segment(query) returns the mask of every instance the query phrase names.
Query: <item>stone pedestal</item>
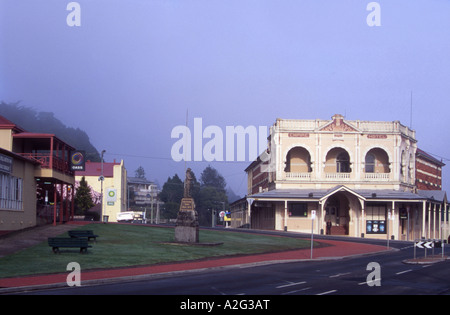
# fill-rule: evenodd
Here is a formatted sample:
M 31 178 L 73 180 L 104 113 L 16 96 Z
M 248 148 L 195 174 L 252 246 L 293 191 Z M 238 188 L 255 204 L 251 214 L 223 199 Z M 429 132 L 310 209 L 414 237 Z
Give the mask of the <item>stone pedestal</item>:
M 193 198 L 183 198 L 181 202 L 180 208 L 177 219 L 175 230 L 175 242 L 192 243 L 199 243 L 199 232 L 198 215 L 195 210 L 195 206 Z

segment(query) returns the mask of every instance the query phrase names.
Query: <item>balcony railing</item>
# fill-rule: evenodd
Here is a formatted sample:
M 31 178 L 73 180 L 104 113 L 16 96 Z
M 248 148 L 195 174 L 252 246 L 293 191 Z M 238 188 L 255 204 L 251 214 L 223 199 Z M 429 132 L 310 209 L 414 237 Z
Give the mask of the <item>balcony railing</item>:
M 329 180 L 349 180 L 351 176 L 351 173 L 325 173 L 325 178 Z
M 365 173 L 364 176 L 365 180 L 372 181 L 389 181 L 390 179 L 390 173 Z
M 69 168 L 69 162 L 62 159 L 56 156 L 51 157 L 50 154 L 23 153 L 17 153 L 20 155 L 29 159 L 36 161 L 41 164 L 41 167 L 47 169 L 52 169 L 66 174 L 73 175 L 73 173 Z
M 378 181 L 389 181 L 391 178 L 391 173 L 362 173 L 360 179 L 352 177 L 352 173 L 324 173 L 321 178 L 316 176 L 312 172 L 306 173 L 288 172 L 284 172 L 284 179 L 290 181 L 310 181 L 314 178 L 315 180 L 338 181 L 348 181 L 352 179 L 356 180 L 371 181 L 375 182 Z
M 311 173 L 302 173 L 290 172 L 286 172 L 285 174 L 287 179 L 305 180 L 310 180 L 311 178 Z

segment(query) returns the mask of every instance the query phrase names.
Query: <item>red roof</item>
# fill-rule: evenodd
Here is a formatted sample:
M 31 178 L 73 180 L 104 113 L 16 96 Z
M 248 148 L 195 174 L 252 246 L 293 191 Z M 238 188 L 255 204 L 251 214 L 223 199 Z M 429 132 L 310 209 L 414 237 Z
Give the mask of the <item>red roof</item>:
M 101 174 L 101 164 L 103 163 L 97 162 L 93 162 L 87 161 L 85 164 L 85 171 L 77 171 L 75 172 L 75 176 L 100 176 Z M 103 165 L 103 176 L 106 177 L 113 177 L 113 169 L 115 165 L 120 165 L 120 163 L 108 163 L 104 162 Z
M 25 130 L 4 117 L 0 115 L 0 129 L 12 129 L 17 132 L 24 132 Z
M 445 163 L 442 162 L 437 159 L 430 154 L 418 148 L 416 154 L 420 157 L 427 159 L 430 162 L 442 167 L 445 166 Z

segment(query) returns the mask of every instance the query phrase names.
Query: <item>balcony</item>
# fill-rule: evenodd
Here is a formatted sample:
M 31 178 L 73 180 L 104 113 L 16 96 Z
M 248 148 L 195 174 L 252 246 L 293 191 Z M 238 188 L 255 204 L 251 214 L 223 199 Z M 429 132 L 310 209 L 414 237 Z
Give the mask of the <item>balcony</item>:
M 389 182 L 391 179 L 391 173 L 361 173 L 360 177 L 352 176 L 352 173 L 323 173 L 321 177 L 317 177 L 313 172 L 305 173 L 288 172 L 284 172 L 284 176 L 283 179 L 287 181 L 299 181 L 310 182 L 314 180 L 316 181 L 320 181 L 335 182 L 344 181 L 344 182 L 352 180 L 358 181 L 373 182 Z
M 38 162 L 41 166 L 41 168 L 45 169 L 49 169 L 53 170 L 58 171 L 64 174 L 73 176 L 73 172 L 70 170 L 69 166 L 69 162 L 60 158 L 56 156 L 52 156 L 49 154 L 27 153 L 17 153 L 20 155 L 24 157 Z
M 42 178 L 54 179 L 58 181 L 70 184 L 74 184 L 74 172 L 70 170 L 69 166 L 70 156 L 70 151 L 75 149 L 74 148 L 55 136 L 54 134 L 47 134 L 23 132 L 13 135 L 13 151 L 17 154 L 29 159 L 33 160 L 39 163 L 41 167 L 35 170 L 35 177 Z
M 367 181 L 389 181 L 390 179 L 390 173 L 364 173 L 364 179 Z
M 289 172 L 285 172 L 285 177 L 286 179 L 299 180 L 311 180 L 311 173 L 305 173 Z
M 337 180 L 341 181 L 342 180 L 350 180 L 351 176 L 351 173 L 325 173 L 325 178 L 328 180 L 332 181 Z

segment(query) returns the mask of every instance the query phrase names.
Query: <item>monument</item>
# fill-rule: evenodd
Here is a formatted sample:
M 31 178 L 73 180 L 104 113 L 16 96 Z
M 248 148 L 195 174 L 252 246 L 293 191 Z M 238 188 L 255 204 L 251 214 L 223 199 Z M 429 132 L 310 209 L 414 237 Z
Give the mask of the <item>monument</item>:
M 184 186 L 184 196 L 181 201 L 180 208 L 177 219 L 176 223 L 175 232 L 175 242 L 192 243 L 199 243 L 199 230 L 198 215 L 195 209 L 195 205 L 194 200 L 191 195 L 192 183 L 193 179 L 190 167 L 186 172 L 186 176 Z

